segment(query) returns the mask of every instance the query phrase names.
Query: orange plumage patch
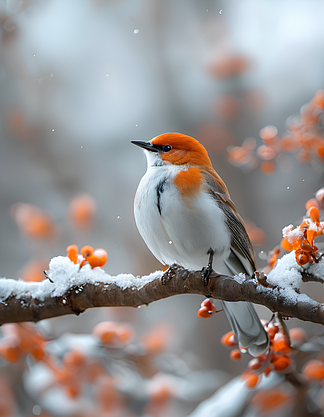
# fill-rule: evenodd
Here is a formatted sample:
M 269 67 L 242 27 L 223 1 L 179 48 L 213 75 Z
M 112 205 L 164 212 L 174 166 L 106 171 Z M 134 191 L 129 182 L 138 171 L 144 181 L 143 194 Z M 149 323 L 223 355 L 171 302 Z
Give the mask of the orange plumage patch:
M 211 167 L 211 162 L 209 158 L 208 154 L 205 148 L 195 139 L 189 136 L 179 133 L 174 132 L 170 133 L 166 133 L 158 136 L 153 139 L 152 142 L 155 145 L 170 145 L 173 149 L 169 152 L 161 154 L 161 158 L 165 161 L 174 164 L 178 165 L 187 164 L 192 166 L 207 167 Z
M 199 188 L 202 181 L 207 181 L 214 190 L 215 191 L 227 195 L 229 198 L 229 193 L 225 184 L 213 168 L 207 152 L 203 145 L 195 139 L 189 136 L 179 133 L 173 132 L 159 135 L 151 141 L 154 145 L 162 145 L 160 146 L 170 145 L 172 149 L 168 152 L 161 152 L 161 158 L 166 162 L 177 165 L 186 165 L 192 167 L 187 171 L 182 171 L 174 182 L 179 187 L 181 195 L 193 195 Z M 199 168 L 198 173 L 196 167 Z
M 177 187 L 179 191 L 181 196 L 186 197 L 194 197 L 198 192 L 200 188 L 201 184 L 204 180 L 203 176 L 198 168 L 191 168 L 186 171 L 180 171 L 174 179 L 174 183 Z

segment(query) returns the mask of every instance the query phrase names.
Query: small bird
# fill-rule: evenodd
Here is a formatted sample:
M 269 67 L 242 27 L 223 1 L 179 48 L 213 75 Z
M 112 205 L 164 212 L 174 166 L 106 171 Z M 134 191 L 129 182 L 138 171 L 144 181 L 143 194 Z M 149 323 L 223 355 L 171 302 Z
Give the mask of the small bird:
M 164 265 L 178 264 L 188 269 L 204 271 L 204 280 L 207 285 L 209 275 L 212 269 L 221 274 L 233 276 L 242 273 L 252 275 L 256 268 L 253 248 L 244 226 L 243 221 L 229 195 L 226 185 L 213 168 L 206 149 L 195 138 L 179 133 L 164 133 L 147 142 L 139 141 L 130 141 L 134 144 L 144 149 L 147 159 L 147 170 L 140 182 L 135 196 L 134 209 L 135 219 L 138 230 L 152 254 Z M 253 356 L 266 352 L 269 346 L 269 339 L 252 304 L 247 302 L 223 302 L 223 307 L 238 343 Z

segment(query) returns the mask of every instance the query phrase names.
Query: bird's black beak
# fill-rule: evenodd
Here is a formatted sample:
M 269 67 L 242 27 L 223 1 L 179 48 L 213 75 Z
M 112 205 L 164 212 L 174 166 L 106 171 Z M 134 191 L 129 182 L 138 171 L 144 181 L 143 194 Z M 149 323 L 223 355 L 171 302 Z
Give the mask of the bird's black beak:
M 160 147 L 154 145 L 150 142 L 136 141 L 131 141 L 131 143 L 136 145 L 142 148 L 152 152 L 158 152 L 160 149 Z

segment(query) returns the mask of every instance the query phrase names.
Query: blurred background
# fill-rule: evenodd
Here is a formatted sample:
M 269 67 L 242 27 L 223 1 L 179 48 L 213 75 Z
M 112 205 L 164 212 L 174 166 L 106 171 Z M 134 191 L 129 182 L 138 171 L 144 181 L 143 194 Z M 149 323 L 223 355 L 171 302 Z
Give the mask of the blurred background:
M 277 156 L 275 170 L 270 176 L 256 166 L 238 167 L 229 162 L 228 153 L 249 138 L 254 138 L 257 146 L 261 145 L 260 130 L 269 124 L 277 127 L 279 136 L 285 136 L 288 117 L 299 114 L 301 106 L 311 100 L 324 83 L 324 3 L 314 0 L 233 0 L 229 1 L 203 0 L 0 0 L 0 266 L 0 275 L 9 278 L 33 279 L 45 269 L 52 257 L 65 254 L 66 247 L 72 243 L 107 249 L 109 261 L 104 268 L 111 276 L 122 272 L 143 275 L 162 268 L 146 247 L 136 229 L 133 214 L 133 199 L 138 184 L 146 169 L 145 155 L 131 144 L 131 140 L 149 140 L 161 133 L 176 131 L 193 136 L 205 145 L 216 169 L 225 181 L 242 216 L 265 231 L 256 249 L 259 266 L 264 266 L 267 252 L 280 242 L 282 228 L 301 219 L 305 212 L 304 204 L 323 184 L 322 163 L 288 154 Z M 222 313 L 209 320 L 198 319 L 196 313 L 202 300 L 201 296 L 179 296 L 139 309 L 106 309 L 89 311 L 79 316 L 47 320 L 46 329 L 53 338 L 67 332 L 86 333 L 103 318 L 130 321 L 140 334 L 160 323 L 172 324 L 171 346 L 196 369 L 219 369 L 233 375 L 240 374 L 246 365 L 232 363 L 218 339 L 230 329 Z M 313 295 L 320 301 L 323 291 L 314 285 Z M 316 325 L 307 324 L 308 332 L 319 332 Z M 260 310 L 264 318 L 270 318 L 270 311 Z

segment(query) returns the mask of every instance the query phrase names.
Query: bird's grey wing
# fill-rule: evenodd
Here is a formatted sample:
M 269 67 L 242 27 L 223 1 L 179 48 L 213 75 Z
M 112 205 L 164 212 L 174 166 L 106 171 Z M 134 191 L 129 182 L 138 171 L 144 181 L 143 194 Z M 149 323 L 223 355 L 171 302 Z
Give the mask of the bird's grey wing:
M 245 273 L 252 275 L 256 268 L 255 257 L 253 247 L 250 239 L 247 233 L 242 219 L 238 212 L 234 203 L 228 196 L 215 191 L 211 188 L 209 188 L 209 192 L 216 201 L 218 205 L 222 210 L 225 215 L 225 221 L 231 234 L 231 255 L 228 260 L 229 265 L 228 266 L 234 274 Z
M 210 186 L 209 191 L 223 211 L 225 215 L 225 220 L 231 234 L 231 252 L 229 257 L 225 262 L 228 268 L 232 271 L 234 276 L 242 272 L 252 275 L 256 268 L 254 252 L 253 247 L 245 228 L 243 221 L 234 204 L 228 195 L 219 193 Z M 251 355 L 256 356 L 266 352 L 269 346 L 269 338 L 252 304 L 247 302 L 222 302 L 224 310 L 229 321 L 237 341 L 243 348 L 247 348 Z

